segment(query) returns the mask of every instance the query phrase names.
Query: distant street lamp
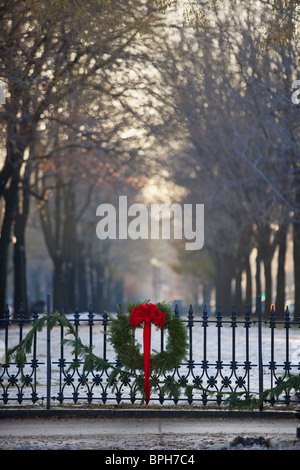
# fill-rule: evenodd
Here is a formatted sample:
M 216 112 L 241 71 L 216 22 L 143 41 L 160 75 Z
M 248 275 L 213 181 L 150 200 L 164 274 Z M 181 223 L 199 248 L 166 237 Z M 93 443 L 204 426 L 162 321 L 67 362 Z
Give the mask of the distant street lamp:
M 160 283 L 159 285 L 160 275 L 160 271 L 161 263 L 155 258 L 151 258 L 150 263 L 152 267 L 152 277 L 153 295 L 155 304 L 158 300 L 159 296 L 159 291 Z

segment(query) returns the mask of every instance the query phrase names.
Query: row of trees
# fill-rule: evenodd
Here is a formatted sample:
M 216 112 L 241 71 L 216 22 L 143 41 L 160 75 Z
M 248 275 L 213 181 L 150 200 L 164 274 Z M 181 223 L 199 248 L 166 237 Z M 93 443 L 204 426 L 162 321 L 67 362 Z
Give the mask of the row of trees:
M 182 17 L 173 1 L 130 1 L 90 0 L 86 2 L 52 2 L 5 0 L 1 12 L 1 79 L 7 84 L 7 101 L 1 110 L 3 161 L 0 176 L 0 193 L 2 208 L 0 248 L 0 317 L 4 314 L 7 286 L 7 270 L 11 245 L 13 239 L 14 293 L 14 311 L 18 312 L 21 301 L 28 312 L 26 276 L 26 229 L 31 212 L 36 212 L 53 268 L 54 308 L 63 302 L 66 310 L 73 310 L 75 301 L 84 309 L 90 296 L 96 309 L 110 308 L 109 299 L 115 305 L 121 295 L 124 272 L 128 272 L 129 245 L 120 243 L 117 250 L 104 241 L 100 246 L 95 234 L 95 208 L 103 201 L 116 201 L 119 193 L 141 200 L 140 191 L 151 177 L 169 180 L 184 189 L 184 202 L 205 203 L 205 249 L 198 253 L 184 252 L 179 245 L 177 271 L 191 274 L 203 284 L 208 300 L 212 286 L 216 287 L 216 300 L 227 312 L 233 301 L 238 305 L 251 304 L 253 290 L 249 256 L 257 248 L 256 293 L 261 293 L 260 281 L 264 275 L 266 290 L 266 307 L 273 303 L 271 265 L 275 250 L 279 247 L 276 305 L 282 313 L 285 300 L 285 259 L 288 228 L 292 228 L 295 284 L 295 310 L 300 313 L 300 206 L 299 107 L 291 102 L 291 86 L 297 72 L 297 2 L 261 2 L 249 5 L 241 1 L 184 2 L 183 18 L 191 22 L 182 26 Z M 245 271 L 247 279 L 246 299 L 242 298 L 241 277 Z M 103 277 L 109 280 L 107 293 L 103 289 Z M 231 280 L 235 278 L 235 292 L 231 295 Z M 138 271 L 139 265 L 131 262 L 132 271 Z M 174 201 L 180 197 L 174 193 L 169 195 Z
M 131 176 L 140 159 L 139 150 L 130 140 L 122 137 L 125 131 L 132 128 L 146 135 L 152 123 L 148 119 L 148 130 L 143 127 L 142 110 L 146 112 L 151 105 L 146 88 L 145 58 L 141 45 L 141 34 L 146 48 L 148 36 L 154 37 L 154 30 L 158 17 L 155 2 L 112 2 L 108 1 L 68 2 L 4 1 L 1 12 L 1 77 L 7 86 L 7 100 L 1 114 L 3 161 L 0 177 L 0 195 L 3 206 L 0 245 L 0 315 L 3 315 L 6 296 L 9 247 L 14 239 L 14 310 L 18 312 L 21 301 L 28 311 L 26 281 L 25 234 L 31 200 L 35 199 L 48 252 L 54 267 L 54 305 L 64 302 L 67 309 L 71 308 L 75 292 L 82 287 L 82 267 L 89 245 L 83 247 L 91 234 L 91 227 L 79 230 L 84 214 L 89 207 L 95 187 L 102 196 L 113 189 L 133 186 L 137 183 Z M 136 107 L 136 94 L 143 87 L 143 102 Z M 79 301 L 85 297 L 81 292 Z M 101 266 L 96 269 L 101 273 Z

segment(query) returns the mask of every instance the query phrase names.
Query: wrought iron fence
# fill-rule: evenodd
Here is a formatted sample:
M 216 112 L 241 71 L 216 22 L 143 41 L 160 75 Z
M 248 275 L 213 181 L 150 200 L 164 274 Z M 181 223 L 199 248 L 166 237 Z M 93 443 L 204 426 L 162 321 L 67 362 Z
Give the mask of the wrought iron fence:
M 168 404 L 191 404 L 201 406 L 217 405 L 224 406 L 227 397 L 234 392 L 241 393 L 243 397 L 260 394 L 266 389 L 272 389 L 281 381 L 300 371 L 300 319 L 292 319 L 287 307 L 282 321 L 276 320 L 276 312 L 272 309 L 268 320 L 262 320 L 261 301 L 258 297 L 256 312 L 252 316 L 248 310 L 243 314 L 238 314 L 234 307 L 230 316 L 225 316 L 219 308 L 215 316 L 209 315 L 206 308 L 200 313 L 194 312 L 191 305 L 187 314 L 180 316 L 188 329 L 189 348 L 186 362 L 164 376 L 164 380 L 175 379 L 184 386 L 185 393 L 171 399 L 159 392 L 151 395 L 151 403 Z M 109 384 L 106 371 L 83 372 L 82 365 L 78 357 L 74 357 L 70 349 L 64 345 L 63 340 L 66 336 L 65 328 L 60 325 L 34 333 L 32 341 L 32 349 L 28 356 L 22 374 L 19 366 L 13 362 L 5 364 L 5 352 L 23 340 L 39 317 L 38 312 L 34 312 L 32 318 L 25 318 L 22 308 L 17 318 L 12 318 L 7 307 L 0 331 L 1 361 L 0 372 L 1 403 L 6 406 L 29 403 L 45 406 L 49 409 L 57 404 L 74 403 L 78 404 L 85 403 L 99 404 L 140 403 L 143 397 L 132 388 L 130 381 Z M 94 348 L 94 353 L 102 357 L 105 361 L 117 363 L 118 359 L 109 342 L 106 334 L 111 320 L 107 314 L 96 314 L 91 307 L 87 313 L 81 313 L 77 310 L 68 317 L 84 343 Z M 152 348 L 163 350 L 167 333 L 160 331 L 152 335 Z M 296 398 L 286 393 L 276 399 L 271 400 L 271 406 L 296 404 Z M 47 313 L 50 314 L 50 295 L 47 299 Z M 76 367 L 70 370 L 70 365 L 76 361 Z M 177 307 L 174 314 L 179 315 Z

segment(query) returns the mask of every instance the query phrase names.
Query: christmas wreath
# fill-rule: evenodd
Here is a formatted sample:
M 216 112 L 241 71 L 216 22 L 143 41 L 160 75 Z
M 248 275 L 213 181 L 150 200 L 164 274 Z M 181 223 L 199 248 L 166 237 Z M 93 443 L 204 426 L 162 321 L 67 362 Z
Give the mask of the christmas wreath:
M 157 305 L 150 303 L 140 303 L 134 304 L 130 303 L 127 307 L 127 314 L 120 309 L 117 317 L 112 319 L 110 327 L 110 341 L 114 348 L 122 367 L 129 371 L 134 372 L 144 370 L 146 405 L 148 404 L 150 397 L 150 375 L 160 375 L 172 370 L 177 367 L 185 359 L 187 348 L 187 331 L 180 318 L 174 315 L 172 307 L 168 304 L 162 303 L 157 303 Z M 165 350 L 151 354 L 151 323 L 162 329 L 168 331 L 168 336 Z M 135 340 L 134 329 L 141 326 L 144 323 L 143 336 L 143 354 L 141 351 L 141 345 Z

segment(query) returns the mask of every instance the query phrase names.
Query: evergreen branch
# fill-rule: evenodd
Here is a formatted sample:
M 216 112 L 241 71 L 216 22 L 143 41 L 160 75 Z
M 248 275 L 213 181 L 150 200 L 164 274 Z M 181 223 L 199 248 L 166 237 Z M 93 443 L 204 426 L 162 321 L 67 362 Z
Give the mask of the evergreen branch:
M 243 399 L 242 398 L 245 394 L 245 392 L 232 392 L 229 396 L 225 401 L 229 406 L 231 408 L 241 408 L 258 409 L 262 407 L 265 402 L 271 402 L 275 399 L 276 402 L 280 395 L 285 392 L 288 396 L 293 389 L 296 392 L 300 391 L 300 374 L 292 374 L 288 379 L 284 380 L 280 380 L 277 385 L 273 388 L 267 389 L 261 393 L 256 397 L 252 394 L 248 395 Z

